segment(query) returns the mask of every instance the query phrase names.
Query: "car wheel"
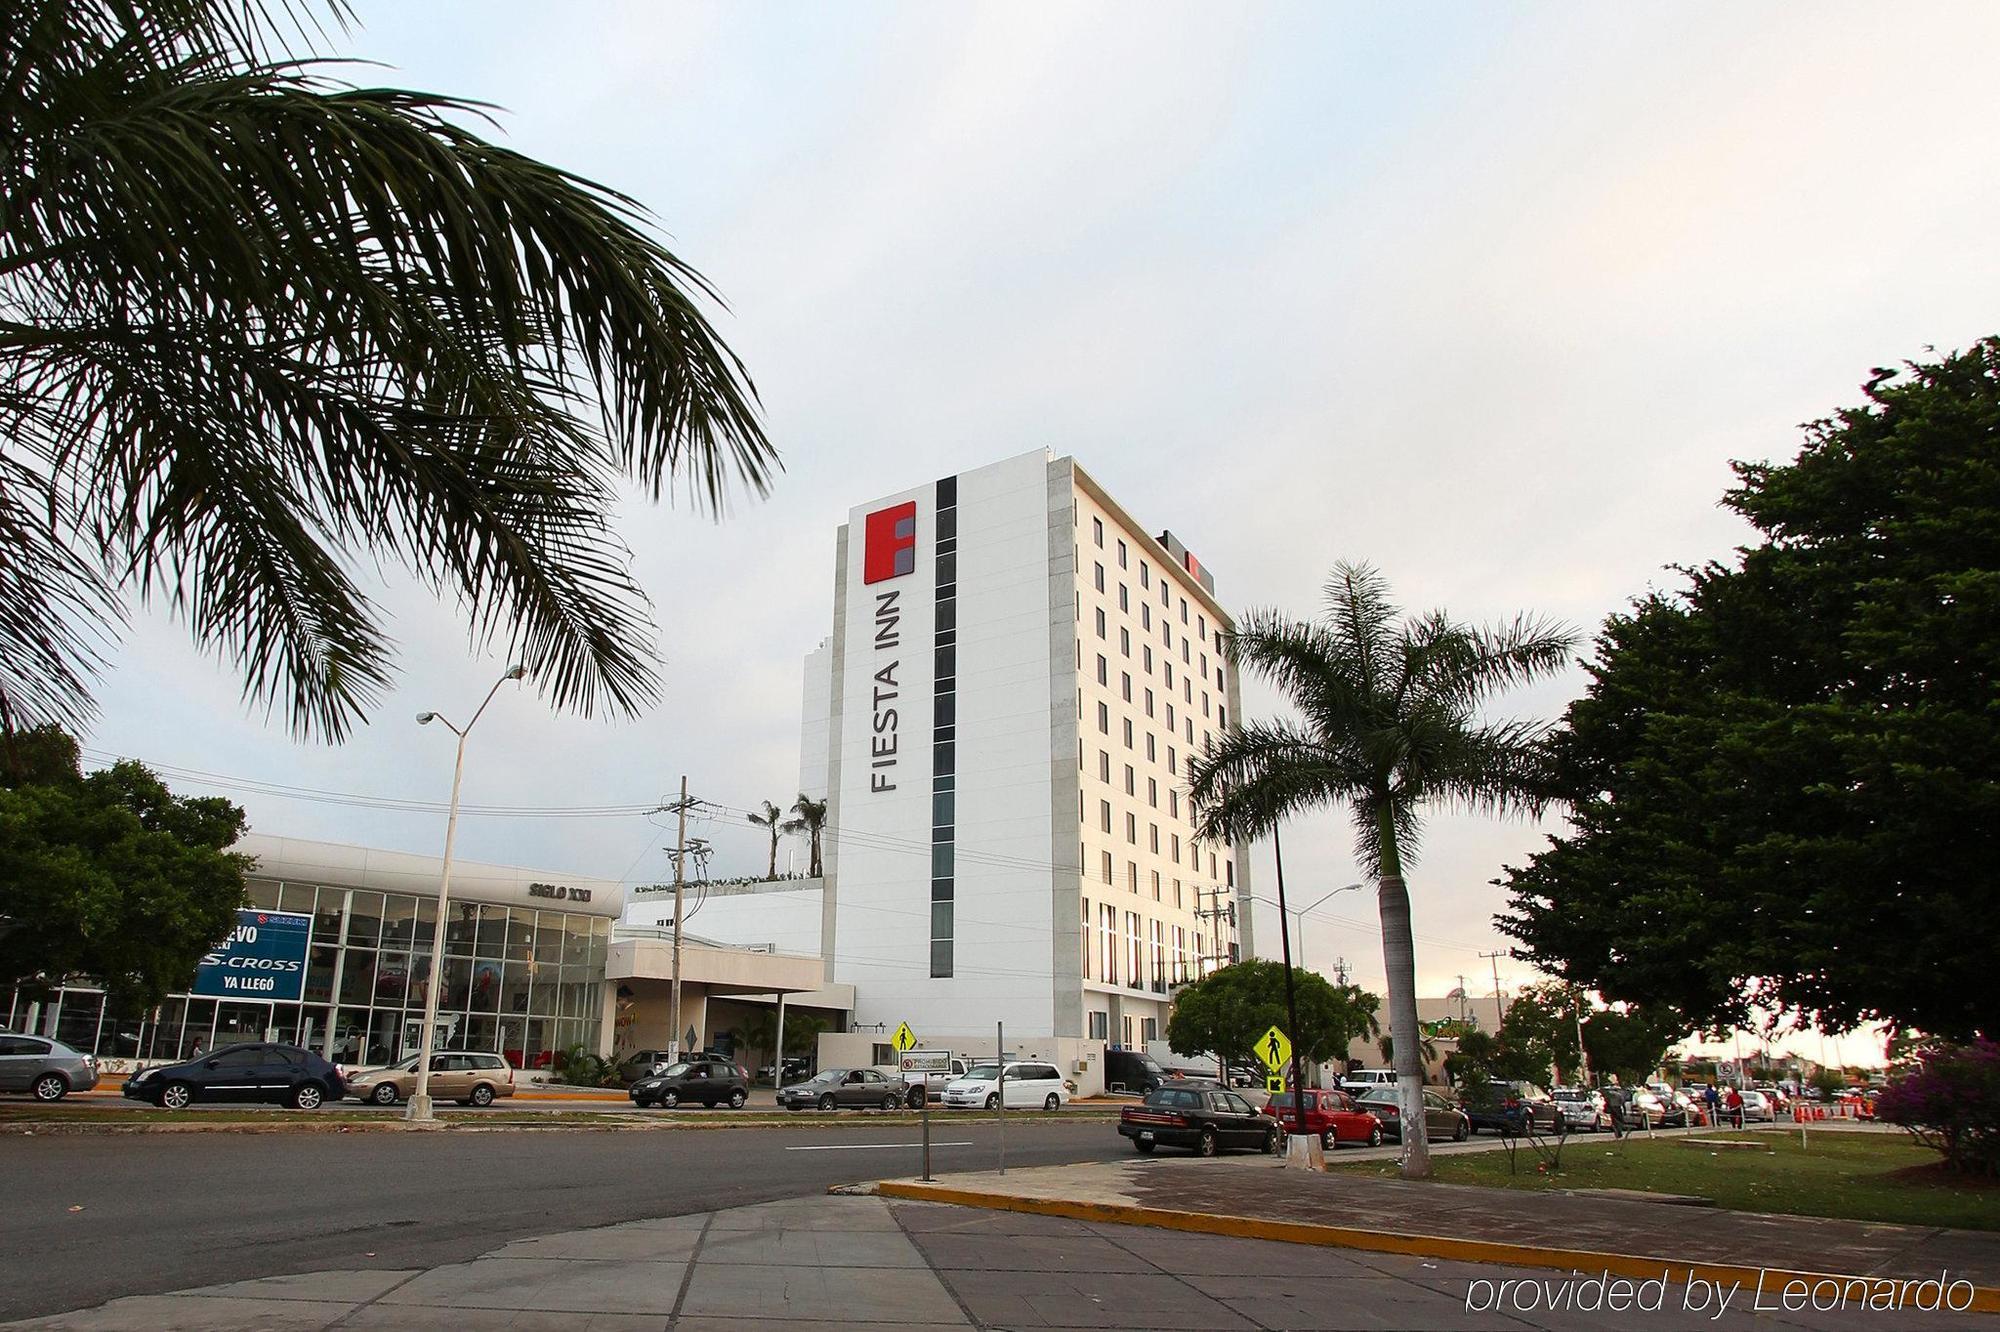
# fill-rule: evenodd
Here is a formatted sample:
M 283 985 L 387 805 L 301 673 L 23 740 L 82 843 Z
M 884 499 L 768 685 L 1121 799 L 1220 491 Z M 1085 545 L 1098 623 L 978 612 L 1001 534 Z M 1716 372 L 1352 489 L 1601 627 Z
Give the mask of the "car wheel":
M 394 1105 L 398 1099 L 397 1089 L 394 1083 L 384 1082 L 376 1087 L 370 1095 L 370 1099 L 377 1105 L 388 1106 Z
M 33 1083 L 33 1094 L 36 1100 L 46 1103 L 58 1102 L 66 1096 L 69 1090 L 67 1082 L 60 1074 L 51 1072 L 43 1075 Z
M 680 1102 L 680 1097 L 676 1091 L 668 1090 L 661 1095 L 659 1102 L 664 1108 L 676 1108 Z
M 159 1104 L 164 1108 L 172 1110 L 181 1110 L 187 1108 L 194 1098 L 193 1088 L 185 1082 L 173 1082 L 166 1085 L 161 1091 Z
M 836 1097 L 831 1093 L 827 1093 L 818 1097 L 817 1108 L 822 1111 L 833 1111 L 836 1107 Z
M 1372 1148 L 1381 1146 L 1383 1142 L 1383 1132 L 1379 1124 L 1371 1128 L 1367 1141 L 1367 1145 Z
M 1337 1137 L 1335 1131 L 1329 1128 L 1320 1135 L 1324 1152 L 1331 1152 L 1337 1150 Z
M 477 1108 L 485 1108 L 490 1106 L 495 1098 L 494 1090 L 489 1084 L 479 1083 L 473 1088 L 470 1095 L 470 1103 Z
M 1059 1094 L 1052 1092 L 1046 1096 L 1043 1109 L 1047 1112 L 1058 1112 L 1061 1107 L 1061 1099 Z
M 310 1111 L 319 1109 L 324 1101 L 324 1090 L 318 1083 L 309 1082 L 301 1084 L 293 1089 L 290 1098 L 290 1103 L 293 1108 Z
M 1453 1142 L 1466 1142 L 1470 1135 L 1470 1129 L 1467 1121 L 1461 1119 L 1456 1126 L 1453 1136 Z
M 924 1087 L 913 1087 L 907 1092 L 906 1103 L 909 1109 L 923 1109 L 927 1097 L 927 1093 Z
M 1133 1144 L 1135 1150 L 1141 1154 L 1152 1154 L 1155 1149 L 1156 1144 L 1150 1141 L 1134 1139 Z
M 989 1093 L 985 1101 L 985 1108 L 991 1110 L 998 1108 L 999 1104 L 999 1097 L 997 1093 Z
M 1218 1154 L 1219 1146 L 1218 1137 L 1213 1129 L 1202 1129 L 1196 1148 L 1197 1154 L 1203 1157 L 1213 1157 Z
M 747 1101 L 747 1094 L 741 1088 L 732 1090 L 728 1098 L 728 1104 L 731 1109 L 742 1109 Z
M 635 1098 L 634 1104 L 641 1109 L 648 1109 L 653 1107 L 657 1103 L 649 1099 L 641 1098 Z
M 1266 1132 L 1262 1149 L 1265 1155 L 1278 1154 L 1283 1137 L 1278 1130 L 1273 1129 Z
M 885 1111 L 893 1111 L 904 1108 L 904 1098 L 894 1093 L 890 1093 L 884 1096 L 882 1107 Z

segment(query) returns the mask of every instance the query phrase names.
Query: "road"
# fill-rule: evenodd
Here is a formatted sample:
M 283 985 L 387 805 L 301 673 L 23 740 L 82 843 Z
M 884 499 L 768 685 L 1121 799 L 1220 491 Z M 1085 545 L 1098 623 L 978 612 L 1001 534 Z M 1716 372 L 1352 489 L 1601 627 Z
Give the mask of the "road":
M 8 1198 L 0 1218 L 0 1321 L 88 1307 L 114 1297 L 327 1268 L 401 1268 L 464 1261 L 516 1238 L 651 1217 L 719 1209 L 824 1191 L 831 1185 L 918 1172 L 915 1125 L 767 1127 L 655 1132 L 544 1130 L 393 1134 L 371 1133 L 0 1136 L 0 1171 Z M 1111 1124 L 1009 1116 L 1005 1140 L 1009 1165 L 1041 1165 L 1122 1156 L 1128 1149 Z M 989 1169 L 995 1160 L 995 1127 L 990 1121 L 937 1117 L 932 1133 L 936 1170 Z

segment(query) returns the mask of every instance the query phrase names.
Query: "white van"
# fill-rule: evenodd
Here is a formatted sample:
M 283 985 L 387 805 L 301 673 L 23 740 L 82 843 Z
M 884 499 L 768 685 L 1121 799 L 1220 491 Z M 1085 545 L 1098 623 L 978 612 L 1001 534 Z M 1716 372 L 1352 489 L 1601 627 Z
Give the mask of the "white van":
M 947 1085 L 941 1098 L 943 1105 L 949 1107 L 994 1108 L 1000 1101 L 999 1087 L 1005 1086 L 1005 1108 L 1058 1110 L 1069 1101 L 1074 1089 L 1053 1064 L 1038 1060 L 1021 1060 L 1001 1065 L 991 1062 L 976 1064 L 962 1076 Z
M 1341 1080 L 1340 1085 L 1342 1089 L 1352 1092 L 1358 1092 L 1394 1086 L 1397 1081 L 1395 1071 L 1386 1069 L 1359 1069 L 1346 1074 Z

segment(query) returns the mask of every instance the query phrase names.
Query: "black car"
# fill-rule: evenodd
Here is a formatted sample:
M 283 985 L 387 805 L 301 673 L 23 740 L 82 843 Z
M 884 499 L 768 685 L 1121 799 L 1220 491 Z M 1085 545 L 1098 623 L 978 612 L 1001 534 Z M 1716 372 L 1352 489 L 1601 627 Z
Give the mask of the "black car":
M 633 1053 L 618 1064 L 617 1073 L 621 1080 L 629 1084 L 654 1075 L 656 1070 L 664 1070 L 665 1066 L 674 1062 L 685 1062 L 690 1064 L 707 1063 L 718 1066 L 720 1070 L 742 1072 L 740 1068 L 729 1057 L 713 1052 L 690 1052 L 678 1056 L 678 1060 L 663 1050 L 643 1049 Z
M 196 1101 L 271 1102 L 311 1110 L 344 1097 L 346 1084 L 338 1068 L 318 1054 L 292 1045 L 272 1043 L 246 1043 L 225 1047 L 184 1063 L 144 1070 L 123 1083 L 122 1095 L 168 1109 L 181 1110 Z
M 698 1102 L 711 1108 L 723 1104 L 738 1110 L 747 1102 L 749 1081 L 741 1068 L 731 1063 L 701 1060 L 672 1063 L 658 1073 L 635 1082 L 628 1092 L 630 1099 L 641 1108 L 660 1106 L 671 1108 L 690 1102 Z
M 1214 1156 L 1223 1150 L 1236 1148 L 1275 1153 L 1283 1146 L 1284 1133 L 1276 1120 L 1264 1114 L 1236 1092 L 1208 1084 L 1178 1081 L 1165 1083 L 1148 1094 L 1141 1105 L 1124 1107 L 1120 1114 L 1119 1133 L 1132 1140 L 1135 1150 L 1149 1154 L 1159 1145 L 1186 1147 L 1203 1156 Z
M 1149 1054 L 1137 1051 L 1114 1049 L 1105 1051 L 1104 1076 L 1107 1092 L 1146 1095 L 1169 1079 L 1165 1069 Z
M 1564 1135 L 1567 1131 L 1567 1121 L 1561 1108 L 1537 1085 L 1520 1081 L 1494 1081 L 1466 1089 L 1462 1097 L 1462 1107 L 1470 1119 L 1470 1130 L 1475 1133 L 1485 1129 L 1518 1136 L 1533 1134 Z

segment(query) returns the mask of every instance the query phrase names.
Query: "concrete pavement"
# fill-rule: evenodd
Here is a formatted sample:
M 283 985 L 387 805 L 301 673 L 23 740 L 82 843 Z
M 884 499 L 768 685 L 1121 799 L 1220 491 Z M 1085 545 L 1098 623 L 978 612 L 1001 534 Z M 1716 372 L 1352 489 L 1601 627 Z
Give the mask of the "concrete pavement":
M 137 1297 L 11 1327 L 73 1332 L 144 1332 L 465 1327 L 694 1332 L 927 1332 L 932 1329 L 1281 1329 L 1572 1330 L 1607 1326 L 1742 1329 L 1993 1329 L 2000 1321 L 1976 1315 L 1752 1312 L 1745 1291 L 1720 1318 L 1688 1310 L 1681 1288 L 1661 1286 L 1658 1309 L 1615 1314 L 1492 1306 L 1499 1283 L 1548 1282 L 1553 1274 L 1392 1254 L 1361 1252 L 868 1197 L 814 1197 L 521 1239 L 466 1261 L 424 1268 L 330 1270 Z

